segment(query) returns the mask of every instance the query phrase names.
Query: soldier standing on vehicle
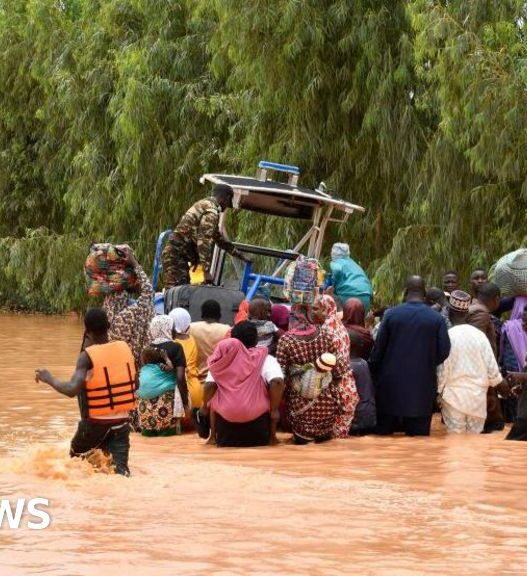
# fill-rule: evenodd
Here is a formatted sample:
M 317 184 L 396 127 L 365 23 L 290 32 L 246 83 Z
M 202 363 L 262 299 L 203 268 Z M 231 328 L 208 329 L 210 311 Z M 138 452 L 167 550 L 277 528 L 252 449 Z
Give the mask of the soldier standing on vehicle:
M 213 281 L 210 271 L 214 246 L 215 245 L 243 261 L 249 260 L 223 237 L 219 229 L 220 214 L 225 210 L 232 207 L 233 191 L 228 185 L 216 185 L 213 189 L 211 197 L 200 200 L 188 209 L 170 236 L 163 252 L 164 285 L 166 289 L 176 286 L 190 284 L 190 266 L 195 267 L 201 263 L 206 283 L 212 283 Z

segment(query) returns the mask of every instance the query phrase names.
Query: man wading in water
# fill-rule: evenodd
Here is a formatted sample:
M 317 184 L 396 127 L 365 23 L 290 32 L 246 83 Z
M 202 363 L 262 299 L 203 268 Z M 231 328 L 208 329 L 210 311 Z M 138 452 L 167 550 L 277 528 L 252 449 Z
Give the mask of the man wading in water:
M 46 369 L 36 369 L 36 381 L 45 382 L 62 394 L 69 397 L 78 396 L 81 417 L 76 434 L 71 441 L 70 457 L 83 457 L 94 449 L 100 449 L 107 454 L 111 454 L 116 473 L 128 476 L 129 438 L 130 429 L 128 411 L 135 408 L 135 382 L 136 372 L 134 358 L 128 345 L 122 341 L 109 341 L 108 332 L 110 326 L 105 311 L 94 307 L 85 314 L 85 339 L 86 349 L 79 354 L 74 374 L 68 382 L 60 382 Z
M 410 276 L 406 282 L 405 302 L 391 309 L 386 312 L 371 354 L 369 362 L 377 392 L 377 433 L 381 435 L 391 435 L 396 431 L 401 419 L 406 436 L 429 436 L 434 402 L 437 391 L 437 367 L 448 358 L 450 351 L 450 343 L 446 323 L 439 313 L 429 308 L 425 303 L 425 282 L 420 276 Z

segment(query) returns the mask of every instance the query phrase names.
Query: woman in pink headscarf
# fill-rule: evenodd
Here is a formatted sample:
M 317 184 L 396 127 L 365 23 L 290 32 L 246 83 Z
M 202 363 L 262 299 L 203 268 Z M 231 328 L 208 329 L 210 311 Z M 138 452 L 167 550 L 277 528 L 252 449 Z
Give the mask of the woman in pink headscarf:
M 209 372 L 205 384 L 204 411 L 212 410 L 215 414 L 214 439 L 218 446 L 240 447 L 261 446 L 276 442 L 276 425 L 279 419 L 279 407 L 284 388 L 282 371 L 276 359 L 269 355 L 267 348 L 257 348 L 258 336 L 256 326 L 248 321 L 242 321 L 232 328 L 232 337 L 220 341 L 209 358 Z

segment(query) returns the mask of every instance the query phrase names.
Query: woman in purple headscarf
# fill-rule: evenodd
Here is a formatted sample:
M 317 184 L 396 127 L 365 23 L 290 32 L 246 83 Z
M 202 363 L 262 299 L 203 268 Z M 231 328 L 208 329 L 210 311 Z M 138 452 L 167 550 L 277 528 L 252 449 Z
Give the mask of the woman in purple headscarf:
M 527 312 L 525 309 L 527 306 L 527 296 L 516 297 L 510 320 L 504 323 L 502 330 L 501 347 L 500 354 L 501 366 L 506 370 L 512 372 L 523 371 L 527 354 Z
M 500 367 L 508 372 L 523 372 L 525 366 L 527 354 L 527 296 L 516 297 L 510 320 L 506 321 L 502 328 L 500 347 Z M 503 401 L 503 410 L 506 422 L 512 422 L 516 416 L 517 402 L 513 397 Z

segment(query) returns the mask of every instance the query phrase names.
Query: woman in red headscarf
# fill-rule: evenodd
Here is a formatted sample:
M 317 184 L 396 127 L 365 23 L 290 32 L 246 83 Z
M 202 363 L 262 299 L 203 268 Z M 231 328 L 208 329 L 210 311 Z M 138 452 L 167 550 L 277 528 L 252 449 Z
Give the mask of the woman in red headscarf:
M 335 331 L 326 325 L 325 305 L 330 303 L 316 301 L 314 305 L 296 304 L 292 306 L 289 330 L 279 341 L 277 352 L 277 359 L 286 373 L 286 396 L 287 416 L 293 432 L 295 443 L 302 444 L 312 441 L 318 442 L 335 437 L 347 437 L 358 399 L 349 357 L 349 338 L 347 352 L 343 351 L 343 342 Z M 292 370 L 295 366 L 305 366 L 314 363 L 323 353 L 330 353 L 336 356 L 336 364 L 332 372 L 333 380 L 315 399 L 305 396 L 295 388 Z
M 343 309 L 343 317 L 342 322 L 348 333 L 354 332 L 354 333 L 358 334 L 362 344 L 361 346 L 360 357 L 366 360 L 368 359 L 374 342 L 371 332 L 365 327 L 365 311 L 363 303 L 358 298 L 350 298 L 345 303 Z
M 290 311 L 288 307 L 282 304 L 276 304 L 272 305 L 271 314 L 271 321 L 275 324 L 279 331 L 278 336 L 280 337 L 288 331 L 289 327 Z
M 350 351 L 350 342 L 349 335 L 338 316 L 338 311 L 336 303 L 332 296 L 328 295 L 324 295 L 313 305 L 314 319 L 315 323 L 320 325 L 322 332 L 331 336 L 336 342 L 337 361 L 348 368 L 343 375 L 340 384 L 343 406 L 343 412 L 336 417 L 333 428 L 333 435 L 337 438 L 344 438 L 348 436 L 353 419 L 356 406 L 359 398 L 356 388 L 355 379 L 351 368 Z

